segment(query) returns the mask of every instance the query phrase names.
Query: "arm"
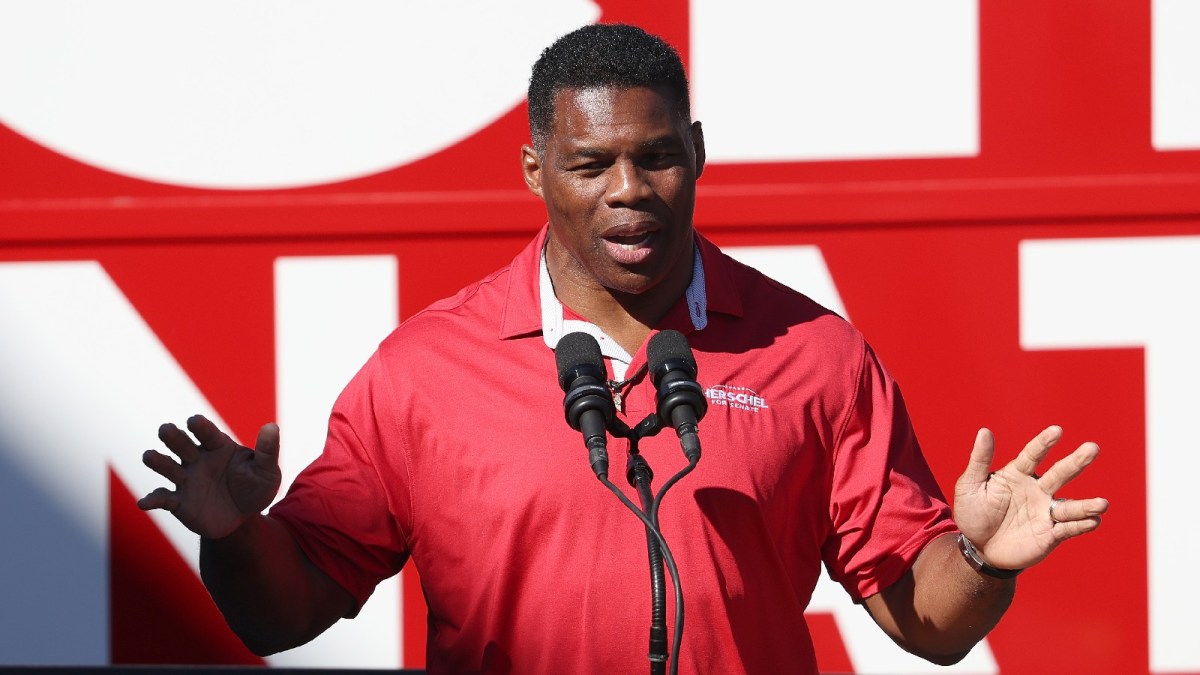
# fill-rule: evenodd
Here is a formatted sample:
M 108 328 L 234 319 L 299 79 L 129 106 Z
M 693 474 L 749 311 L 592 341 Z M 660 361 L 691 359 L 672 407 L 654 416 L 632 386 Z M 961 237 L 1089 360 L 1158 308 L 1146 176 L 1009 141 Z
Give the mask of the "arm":
M 990 567 L 1016 571 L 1037 564 L 1065 540 L 1095 530 L 1108 506 L 1106 499 L 1067 500 L 1056 505 L 1052 520 L 1050 508 L 1055 493 L 1084 470 L 1098 455 L 1099 447 L 1086 442 L 1039 477 L 1034 470 L 1061 437 L 1061 428 L 1051 426 L 1031 441 L 1013 461 L 995 473 L 989 471 L 994 453 L 994 439 L 986 428 L 978 433 L 968 467 L 956 484 L 954 510 L 955 523 Z M 879 625 L 904 649 L 944 666 L 959 661 L 995 626 L 1009 606 L 1015 591 L 1015 579 L 998 579 L 975 571 L 959 551 L 956 536 L 944 535 L 927 544 L 909 572 L 896 583 L 864 601 L 866 608 Z
M 267 655 L 295 647 L 310 641 L 354 609 L 354 600 L 349 593 L 312 564 L 297 545 L 283 524 L 267 516 L 255 515 L 227 538 L 201 540 L 200 567 L 203 581 L 230 626 L 251 651 L 259 655 Z
M 950 665 L 959 661 L 996 625 L 1014 598 L 1016 579 L 1001 580 L 979 574 L 965 563 L 956 543 L 957 535 L 947 534 L 934 539 L 924 548 L 911 569 L 896 583 L 865 599 L 864 606 L 875 621 L 901 648 L 939 665 Z
M 273 424 L 263 426 L 253 451 L 237 444 L 203 416 L 189 418 L 188 427 L 200 444 L 170 423 L 159 428 L 159 438 L 179 461 L 150 449 L 143 455 L 144 464 L 175 484 L 175 491 L 161 486 L 138 502 L 141 509 L 167 509 L 188 528 L 201 535 L 200 575 L 231 627 L 254 653 L 267 654 L 304 644 L 354 608 L 353 597 L 310 563 L 281 522 L 261 514 L 277 493 L 281 479 L 278 464 L 279 429 Z

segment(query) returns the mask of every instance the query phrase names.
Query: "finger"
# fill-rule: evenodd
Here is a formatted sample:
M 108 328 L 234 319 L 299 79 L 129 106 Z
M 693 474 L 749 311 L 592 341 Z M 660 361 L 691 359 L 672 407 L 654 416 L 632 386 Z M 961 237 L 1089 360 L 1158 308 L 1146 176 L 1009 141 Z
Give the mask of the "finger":
M 1055 525 L 1062 525 L 1074 522 L 1097 518 L 1106 512 L 1109 506 L 1108 500 L 1103 498 L 1093 498 L 1078 500 L 1064 500 L 1053 507 L 1053 519 L 1060 521 Z
M 1054 535 L 1060 542 L 1070 538 L 1076 537 L 1096 530 L 1101 525 L 1101 518 L 1098 516 L 1085 519 L 1057 524 L 1053 528 Z
M 1061 427 L 1051 425 L 1041 432 L 1027 444 L 1012 462 L 1011 466 L 1022 474 L 1031 476 L 1035 474 L 1037 465 L 1043 460 L 1050 450 L 1060 439 L 1062 435 Z
M 141 499 L 136 503 L 141 510 L 147 511 L 155 509 L 163 509 L 169 511 L 173 511 L 178 507 L 180 503 L 178 495 L 174 492 L 164 487 L 159 487 Z
M 158 436 L 165 446 L 185 463 L 195 462 L 199 455 L 199 450 L 194 442 L 187 434 L 171 423 L 165 423 L 158 428 Z
M 274 423 L 267 423 L 260 430 L 257 437 L 255 447 L 255 462 L 263 461 L 272 466 L 278 465 L 278 459 L 280 440 L 280 436 L 279 427 Z
M 181 484 L 185 481 L 187 476 L 186 472 L 181 465 L 170 458 L 154 450 L 147 450 L 143 455 L 142 459 L 145 466 L 151 469 L 177 486 Z
M 213 450 L 233 443 L 232 439 L 212 422 L 202 415 L 197 414 L 190 417 L 187 421 L 188 428 L 199 442 L 200 448 L 204 450 Z
M 967 468 L 961 478 L 959 482 L 975 484 L 984 483 L 989 479 L 991 465 L 994 455 L 994 438 L 989 429 L 981 428 L 978 432 L 973 446 Z
M 1072 453 L 1056 462 L 1038 481 L 1043 490 L 1052 495 L 1059 491 L 1069 482 L 1081 474 L 1097 457 L 1099 453 L 1099 445 L 1089 442 L 1081 445 Z

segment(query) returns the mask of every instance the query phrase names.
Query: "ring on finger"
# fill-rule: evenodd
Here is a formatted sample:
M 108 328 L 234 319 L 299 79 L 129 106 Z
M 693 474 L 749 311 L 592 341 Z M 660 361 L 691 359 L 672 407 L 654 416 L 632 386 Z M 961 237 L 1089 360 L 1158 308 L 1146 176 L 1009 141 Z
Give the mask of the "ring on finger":
M 1049 505 L 1049 516 L 1052 522 L 1056 524 L 1066 522 L 1066 521 L 1058 519 L 1055 514 L 1055 508 L 1061 503 L 1067 501 L 1065 498 L 1054 498 Z

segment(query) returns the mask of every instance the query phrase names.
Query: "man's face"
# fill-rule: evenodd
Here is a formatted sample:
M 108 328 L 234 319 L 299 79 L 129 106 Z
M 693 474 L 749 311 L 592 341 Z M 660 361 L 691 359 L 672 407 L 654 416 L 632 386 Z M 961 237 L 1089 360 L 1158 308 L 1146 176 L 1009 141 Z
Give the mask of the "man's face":
M 665 91 L 646 87 L 566 89 L 556 95 L 554 124 L 539 154 L 527 146 L 522 152 L 526 180 L 531 190 L 545 201 L 551 228 L 547 256 L 560 299 L 564 282 L 586 292 L 605 290 L 621 294 L 640 295 L 657 288 L 675 295 L 682 292 L 690 278 L 692 263 L 692 222 L 696 181 L 703 168 L 703 144 L 699 123 L 689 125 Z

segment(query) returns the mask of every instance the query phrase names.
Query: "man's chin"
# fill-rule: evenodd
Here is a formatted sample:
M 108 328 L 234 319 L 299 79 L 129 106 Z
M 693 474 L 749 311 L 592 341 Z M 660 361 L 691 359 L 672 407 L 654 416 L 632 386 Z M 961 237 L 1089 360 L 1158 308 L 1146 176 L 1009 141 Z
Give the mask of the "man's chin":
M 652 290 L 656 285 L 647 281 L 644 283 L 623 283 L 614 282 L 610 285 L 605 285 L 614 296 L 630 296 L 635 297 L 644 295 Z

